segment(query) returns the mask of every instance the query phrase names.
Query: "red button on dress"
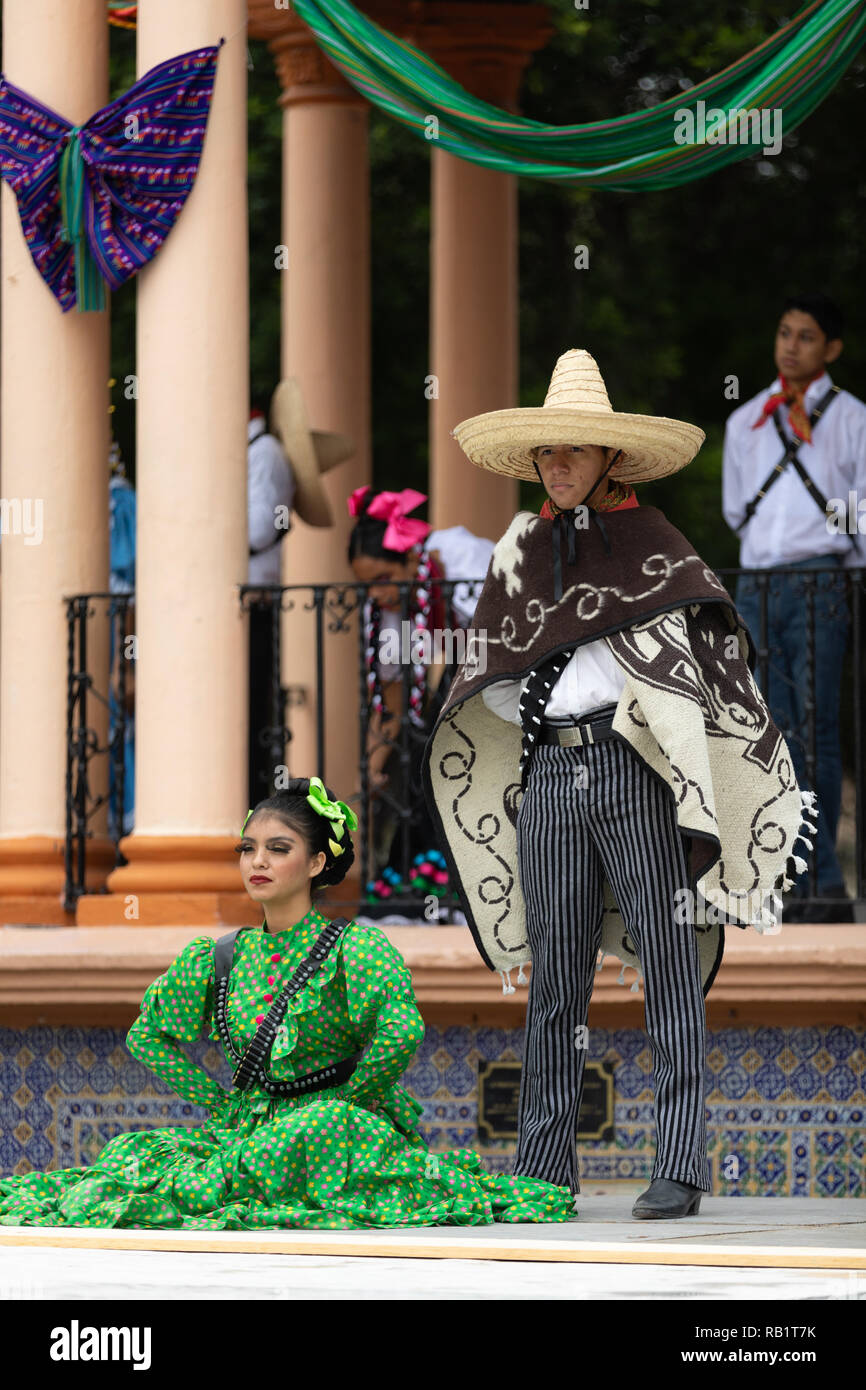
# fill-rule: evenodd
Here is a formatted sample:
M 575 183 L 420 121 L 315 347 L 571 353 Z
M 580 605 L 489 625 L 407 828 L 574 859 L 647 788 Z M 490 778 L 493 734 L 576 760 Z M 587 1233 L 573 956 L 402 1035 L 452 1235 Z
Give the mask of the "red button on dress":
M 264 1015 L 260 1015 L 256 1016 L 255 1021 L 258 1024 L 263 1023 Z
M 281 954 L 275 954 L 271 956 L 271 960 L 274 964 L 280 962 L 281 958 Z
M 270 993 L 266 993 L 263 997 L 265 1001 L 269 1003 L 273 1001 L 273 995 Z

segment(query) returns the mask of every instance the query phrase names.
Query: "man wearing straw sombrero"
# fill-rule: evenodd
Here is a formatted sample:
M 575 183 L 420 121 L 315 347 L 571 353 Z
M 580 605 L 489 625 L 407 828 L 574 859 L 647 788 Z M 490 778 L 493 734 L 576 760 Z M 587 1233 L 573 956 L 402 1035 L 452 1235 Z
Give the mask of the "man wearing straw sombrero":
M 540 516 L 520 511 L 495 548 L 473 623 L 485 646 L 483 663 L 472 650 L 454 681 L 425 751 L 425 790 L 469 926 L 485 963 L 502 974 L 504 993 L 514 992 L 510 974 L 532 961 L 514 1172 L 579 1188 L 575 1140 L 586 1056 L 586 1019 L 596 964 L 609 952 L 644 981 L 646 1025 L 653 1051 L 657 1150 L 651 1183 L 632 1209 L 638 1218 L 675 1218 L 698 1213 L 701 1193 L 710 1190 L 704 1103 L 705 1017 L 703 1000 L 721 961 L 725 923 L 777 931 L 778 897 L 804 863 L 796 841 L 811 845 L 814 794 L 799 791 L 788 750 L 752 678 L 755 648 L 729 594 L 682 534 L 656 508 L 638 506 L 633 484 L 678 472 L 694 458 L 705 436 L 698 427 L 676 420 L 613 411 L 597 364 L 586 351 L 570 350 L 558 359 L 543 407 L 495 411 L 464 421 L 453 432 L 474 465 L 513 477 L 541 481 L 548 495 Z

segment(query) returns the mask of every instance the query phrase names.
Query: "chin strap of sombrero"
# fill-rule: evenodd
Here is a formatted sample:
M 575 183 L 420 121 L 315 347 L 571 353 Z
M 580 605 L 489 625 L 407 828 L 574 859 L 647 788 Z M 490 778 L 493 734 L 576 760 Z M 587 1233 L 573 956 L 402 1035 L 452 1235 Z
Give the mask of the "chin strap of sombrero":
M 561 549 L 562 529 L 565 525 L 567 538 L 567 564 L 573 566 L 576 562 L 576 512 L 586 505 L 591 520 L 598 526 L 607 555 L 611 553 L 611 546 L 605 523 L 596 509 L 588 505 L 588 499 L 621 456 L 622 450 L 617 450 L 598 479 L 593 483 L 582 501 L 573 508 L 564 510 L 557 510 L 552 527 L 553 562 L 554 580 L 554 600 L 558 602 L 563 596 Z M 539 479 L 543 482 L 537 463 L 533 460 Z

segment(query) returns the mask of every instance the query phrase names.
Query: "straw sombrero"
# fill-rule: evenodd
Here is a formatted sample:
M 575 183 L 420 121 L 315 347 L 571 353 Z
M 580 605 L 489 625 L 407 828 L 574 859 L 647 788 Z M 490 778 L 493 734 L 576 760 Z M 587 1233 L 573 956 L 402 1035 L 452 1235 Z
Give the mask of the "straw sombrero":
M 670 418 L 615 412 L 611 406 L 601 373 L 593 357 L 586 350 L 571 349 L 559 356 L 543 406 L 498 410 L 469 418 L 456 426 L 452 433 L 471 461 L 481 468 L 523 479 L 538 481 L 530 450 L 542 444 L 593 444 L 616 447 L 624 453 L 608 476 L 627 483 L 646 481 L 679 471 L 694 458 L 705 438 L 703 430 L 691 424 Z
M 310 430 L 300 385 L 296 378 L 286 378 L 278 384 L 271 399 L 270 416 L 272 432 L 278 436 L 291 465 L 295 483 L 293 507 L 298 516 L 310 526 L 326 527 L 335 524 L 330 503 L 321 481 L 321 476 L 355 453 L 355 444 L 349 437 L 333 432 Z

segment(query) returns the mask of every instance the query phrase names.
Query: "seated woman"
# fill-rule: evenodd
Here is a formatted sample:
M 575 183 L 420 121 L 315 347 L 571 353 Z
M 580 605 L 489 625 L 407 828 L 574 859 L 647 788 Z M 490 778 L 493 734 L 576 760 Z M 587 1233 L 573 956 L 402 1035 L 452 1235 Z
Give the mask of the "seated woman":
M 311 1227 L 327 1228 L 568 1220 L 573 1215 L 571 1190 L 531 1179 L 487 1174 L 471 1150 L 429 1154 L 416 1126 L 421 1107 L 398 1083 L 425 1033 L 408 970 L 381 930 L 339 919 L 329 924 L 313 905 L 313 894 L 342 880 L 354 857 L 349 831 L 358 823 L 344 802 L 335 802 L 319 780 L 297 779 L 249 812 L 238 848 L 244 889 L 263 907 L 264 923 L 215 941 L 204 935 L 189 943 L 164 975 L 150 985 L 128 1039 L 129 1050 L 187 1099 L 211 1112 L 205 1127 L 126 1132 L 110 1140 L 93 1166 L 0 1179 L 0 1224 L 231 1229 Z M 224 1044 L 236 1081 L 229 1093 L 186 1057 L 180 1045 L 204 1035 Z
M 382 792 L 374 808 L 373 858 L 376 871 L 385 864 L 395 871 L 405 869 L 399 806 L 412 806 L 405 862 L 425 857 L 437 844 L 425 804 L 420 776 L 423 747 L 454 673 L 464 658 L 462 630 L 470 629 L 481 584 L 456 583 L 449 598 L 441 584 L 442 579 L 484 580 L 493 550 L 493 541 L 475 536 L 463 525 L 433 531 L 425 521 L 406 515 L 427 500 L 424 494 L 408 488 L 398 492 L 376 492 L 368 486 L 356 489 L 346 503 L 356 523 L 349 537 L 348 558 L 357 579 L 369 586 L 365 613 L 368 707 L 368 771 L 374 796 Z M 409 775 L 403 771 L 399 745 L 404 665 L 409 668 Z M 400 583 L 410 584 L 405 612 L 412 640 L 403 643 Z M 400 663 L 386 659 L 399 651 Z M 431 639 L 438 633 L 440 646 Z

